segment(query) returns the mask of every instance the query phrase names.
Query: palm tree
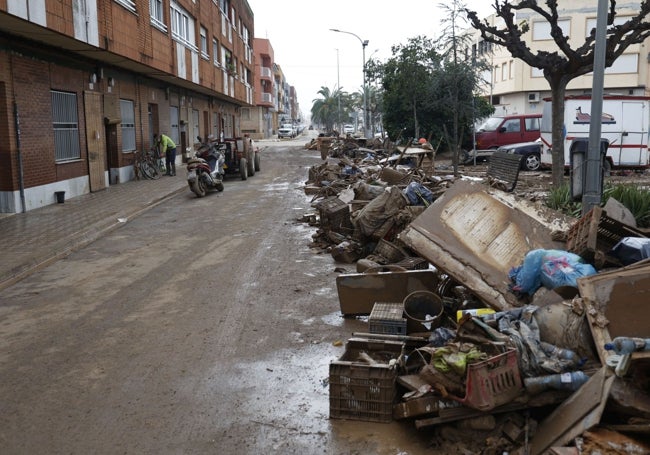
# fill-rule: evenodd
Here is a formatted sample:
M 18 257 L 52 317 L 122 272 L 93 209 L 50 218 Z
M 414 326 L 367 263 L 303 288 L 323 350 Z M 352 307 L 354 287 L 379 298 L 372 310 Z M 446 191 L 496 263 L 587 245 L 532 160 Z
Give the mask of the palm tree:
M 323 125 L 328 132 L 333 130 L 339 116 L 339 104 L 344 102 L 344 98 L 347 98 L 347 94 L 338 88 L 331 92 L 328 87 L 322 86 L 320 90 L 317 93 L 322 97 L 313 100 L 313 104 L 311 110 L 311 114 L 312 122 Z

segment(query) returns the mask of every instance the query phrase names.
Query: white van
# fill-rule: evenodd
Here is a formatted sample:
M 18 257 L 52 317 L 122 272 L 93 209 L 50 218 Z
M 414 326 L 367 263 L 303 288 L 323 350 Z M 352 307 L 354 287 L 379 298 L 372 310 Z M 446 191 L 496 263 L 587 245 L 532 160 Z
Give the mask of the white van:
M 609 144 L 607 152 L 605 167 L 636 168 L 645 168 L 649 165 L 648 138 L 650 97 L 640 96 L 604 95 L 602 106 L 601 140 L 606 140 Z M 564 135 L 564 165 L 568 168 L 571 164 L 571 151 L 579 147 L 584 147 L 585 141 L 589 139 L 591 103 L 591 95 L 565 96 Z M 541 158 L 541 165 L 546 168 L 552 167 L 552 120 L 551 115 L 552 103 L 548 97 L 544 102 L 541 126 L 541 138 L 543 144 Z

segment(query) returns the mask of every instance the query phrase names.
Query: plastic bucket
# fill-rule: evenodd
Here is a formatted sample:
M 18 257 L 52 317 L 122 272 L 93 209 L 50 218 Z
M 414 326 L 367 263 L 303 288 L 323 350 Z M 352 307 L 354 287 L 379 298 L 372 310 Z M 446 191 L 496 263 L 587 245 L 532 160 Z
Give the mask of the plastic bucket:
M 407 320 L 407 333 L 412 333 L 429 332 L 440 326 L 444 308 L 440 297 L 432 292 L 420 290 L 421 291 L 415 291 L 406 296 L 403 302 L 405 315 Z

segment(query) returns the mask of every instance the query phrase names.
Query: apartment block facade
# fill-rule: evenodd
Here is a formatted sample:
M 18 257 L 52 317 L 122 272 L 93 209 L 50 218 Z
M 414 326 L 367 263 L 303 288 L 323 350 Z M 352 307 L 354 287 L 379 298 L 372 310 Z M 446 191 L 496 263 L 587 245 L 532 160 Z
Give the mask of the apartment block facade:
M 253 49 L 254 17 L 247 0 L 70 0 L 0 0 L 0 213 L 18 213 L 55 203 L 55 192 L 64 190 L 69 198 L 134 179 L 133 164 L 136 151 L 150 149 L 155 132 L 168 134 L 177 144 L 178 161 L 185 159 L 197 136 L 237 137 L 245 133 L 241 126 L 242 110 L 256 105 L 254 82 L 255 63 Z
M 551 96 L 550 87 L 538 68 L 532 68 L 522 61 L 512 57 L 507 50 L 481 40 L 480 36 L 476 31 L 472 51 L 478 57 L 489 63 L 491 70 L 484 74 L 483 95 L 491 100 L 498 115 L 542 113 L 543 99 Z M 641 44 L 630 46 L 622 56 L 617 59 L 613 65 L 605 69 L 604 84 L 604 92 L 625 95 L 650 95 L 648 88 L 650 59 L 649 40 Z M 559 25 L 569 40 L 570 46 L 575 49 L 583 43 L 585 38 L 596 25 L 597 2 L 588 0 L 559 1 Z M 516 23 L 527 22 L 530 30 L 522 36 L 531 50 L 557 51 L 557 46 L 550 36 L 550 26 L 545 19 L 527 10 L 517 12 Z M 591 93 L 593 81 L 591 73 L 578 77 L 568 84 L 566 95 L 579 95 Z M 615 23 L 625 22 L 629 17 L 637 14 L 639 9 L 639 1 L 629 1 L 616 3 L 617 16 Z M 498 25 L 503 22 L 500 17 L 492 15 L 485 19 L 492 25 Z
M 255 107 L 242 108 L 241 122 L 242 132 L 247 134 L 254 139 L 266 139 L 275 137 L 281 124 L 288 123 L 298 124 L 302 120 L 295 87 L 291 86 L 287 81 L 280 65 L 275 61 L 273 48 L 271 43 L 268 39 L 254 38 L 253 43 L 255 66 L 254 82 L 255 96 Z

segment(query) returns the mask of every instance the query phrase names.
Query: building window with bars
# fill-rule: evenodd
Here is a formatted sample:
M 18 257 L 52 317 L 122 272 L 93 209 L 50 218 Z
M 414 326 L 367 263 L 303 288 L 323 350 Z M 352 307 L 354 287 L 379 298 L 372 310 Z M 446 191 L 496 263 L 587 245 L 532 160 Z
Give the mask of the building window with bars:
M 54 134 L 55 162 L 61 162 L 80 159 L 80 151 L 77 100 L 77 95 L 74 93 L 69 93 L 58 91 L 51 91 L 52 113 L 52 117 Z
M 122 143 L 122 152 L 130 152 L 136 150 L 135 120 L 134 101 L 120 99 L 121 121 Z

